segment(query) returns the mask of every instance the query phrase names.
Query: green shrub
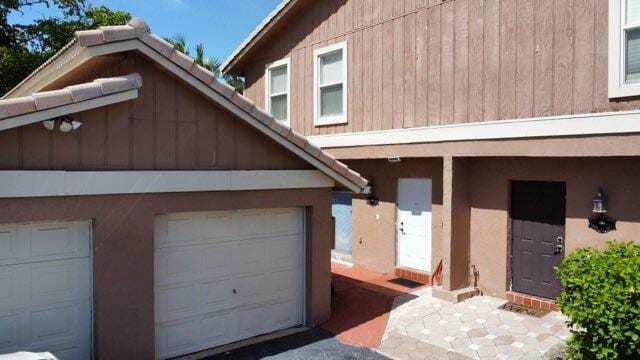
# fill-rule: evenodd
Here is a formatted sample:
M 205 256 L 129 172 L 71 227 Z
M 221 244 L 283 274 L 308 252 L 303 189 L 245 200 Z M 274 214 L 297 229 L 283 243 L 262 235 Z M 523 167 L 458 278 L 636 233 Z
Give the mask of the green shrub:
M 568 256 L 556 270 L 562 285 L 562 292 L 556 302 L 562 311 L 569 319 L 572 335 L 567 344 L 567 354 L 572 359 L 640 359 L 640 246 L 630 243 L 609 242 L 606 249 L 598 250 L 591 248 L 580 249 Z

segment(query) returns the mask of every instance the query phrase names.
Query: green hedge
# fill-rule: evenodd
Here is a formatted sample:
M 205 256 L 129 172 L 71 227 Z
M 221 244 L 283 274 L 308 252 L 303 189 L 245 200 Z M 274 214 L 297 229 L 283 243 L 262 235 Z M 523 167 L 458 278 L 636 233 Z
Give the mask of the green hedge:
M 578 249 L 566 258 L 557 270 L 562 286 L 562 293 L 556 301 L 562 311 L 570 320 L 572 336 L 567 345 L 567 354 L 572 359 L 640 359 L 640 246 L 630 243 L 609 242 L 606 249 L 598 250 L 591 248 Z

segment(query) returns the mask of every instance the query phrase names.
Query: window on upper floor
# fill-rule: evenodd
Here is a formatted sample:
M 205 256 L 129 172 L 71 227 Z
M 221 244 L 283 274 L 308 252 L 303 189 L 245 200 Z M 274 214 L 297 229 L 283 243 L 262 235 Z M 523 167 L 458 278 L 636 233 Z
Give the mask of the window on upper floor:
M 276 119 L 289 125 L 290 121 L 290 59 L 288 58 L 273 63 L 268 66 L 266 70 L 266 103 L 267 111 Z
M 640 95 L 640 0 L 610 0 L 609 5 L 609 96 L 611 98 Z
M 347 123 L 347 48 L 346 41 L 314 51 L 314 125 L 317 126 Z

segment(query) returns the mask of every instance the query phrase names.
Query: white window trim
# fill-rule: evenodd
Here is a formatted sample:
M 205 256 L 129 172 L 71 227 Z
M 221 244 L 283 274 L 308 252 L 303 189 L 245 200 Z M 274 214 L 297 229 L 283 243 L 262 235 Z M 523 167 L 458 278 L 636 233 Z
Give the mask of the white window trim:
M 319 126 L 339 124 L 346 124 L 348 121 L 348 95 L 348 61 L 347 42 L 346 41 L 315 50 L 313 55 L 314 63 L 313 71 L 314 69 L 313 95 L 314 97 L 314 126 Z M 319 109 L 320 103 L 319 99 L 318 68 L 319 57 L 338 50 L 342 50 L 343 62 L 342 61 L 343 69 L 343 114 L 341 115 L 329 117 L 320 117 L 320 113 Z M 339 83 L 337 83 L 328 85 L 334 85 Z
M 287 94 L 287 121 L 280 121 L 290 127 L 291 121 L 291 65 L 290 58 L 285 58 L 267 65 L 265 71 L 265 79 L 266 77 L 265 86 L 265 107 L 267 112 L 271 114 L 271 97 L 274 96 Z M 270 93 L 271 87 L 271 79 L 270 72 L 271 70 L 282 66 L 286 66 L 287 72 L 287 89 L 286 93 L 279 93 L 274 95 Z
M 609 87 L 608 92 L 609 98 L 616 98 L 640 95 L 640 83 L 625 84 L 625 43 L 624 39 L 625 33 L 624 25 L 625 11 L 624 0 L 609 0 L 609 53 L 608 62 L 609 66 L 608 77 L 608 83 Z M 631 28 L 638 27 L 634 25 L 626 28 Z

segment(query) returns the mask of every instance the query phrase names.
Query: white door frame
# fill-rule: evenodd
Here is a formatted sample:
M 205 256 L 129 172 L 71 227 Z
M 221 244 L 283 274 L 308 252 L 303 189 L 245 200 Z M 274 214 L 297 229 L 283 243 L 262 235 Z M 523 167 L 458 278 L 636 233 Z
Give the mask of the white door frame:
M 431 207 L 431 213 L 433 216 L 433 179 L 425 177 L 397 177 L 396 194 L 396 215 L 395 228 L 396 244 L 395 248 L 396 254 L 396 266 L 402 266 L 400 262 L 400 248 L 401 240 L 399 232 L 400 210 L 399 201 L 400 203 L 400 188 L 402 180 L 423 180 L 428 181 L 431 191 L 430 195 Z M 429 258 L 427 260 L 427 264 L 428 272 L 432 271 L 431 257 L 432 257 L 432 244 L 433 240 L 432 237 L 432 231 L 433 219 L 431 219 L 429 226 L 426 230 L 430 233 L 424 235 L 429 238 L 428 239 Z M 415 270 L 424 271 L 426 270 L 416 269 Z

